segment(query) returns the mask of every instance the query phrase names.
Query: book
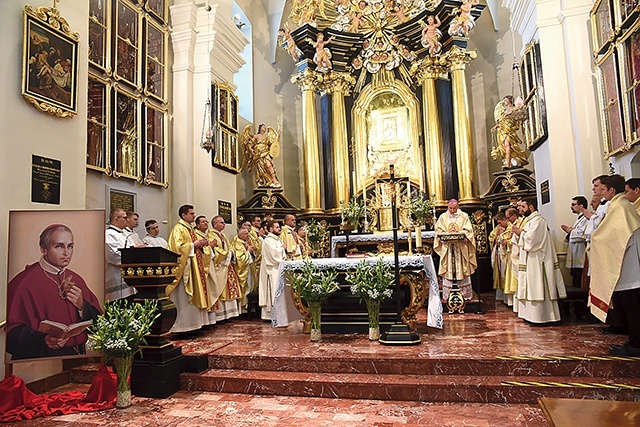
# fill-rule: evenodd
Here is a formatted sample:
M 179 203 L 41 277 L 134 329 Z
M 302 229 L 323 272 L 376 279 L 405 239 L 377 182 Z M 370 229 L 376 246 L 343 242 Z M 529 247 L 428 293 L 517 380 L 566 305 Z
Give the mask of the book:
M 67 339 L 78 335 L 85 331 L 87 327 L 93 324 L 91 320 L 84 321 L 67 325 L 62 323 L 49 320 L 43 320 L 39 326 L 38 331 L 60 339 Z

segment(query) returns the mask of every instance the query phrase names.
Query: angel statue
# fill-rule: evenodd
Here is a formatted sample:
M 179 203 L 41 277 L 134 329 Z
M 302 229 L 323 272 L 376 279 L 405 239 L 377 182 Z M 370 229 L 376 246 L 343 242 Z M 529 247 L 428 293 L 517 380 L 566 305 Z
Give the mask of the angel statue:
M 458 8 L 459 14 L 452 19 L 448 32 L 450 35 L 460 37 L 468 37 L 470 30 L 474 28 L 475 24 L 475 20 L 471 14 L 472 9 L 475 5 L 479 4 L 479 0 L 463 0 L 462 5 Z
M 279 156 L 280 152 L 279 138 L 280 136 L 280 128 L 276 131 L 273 127 L 268 127 L 264 124 L 259 124 L 257 133 L 254 136 L 251 124 L 244 128 L 242 136 L 244 163 L 250 173 L 255 166 L 256 182 L 259 187 L 282 187 L 277 177 L 273 159 Z
M 519 96 L 514 105 L 514 98 L 510 94 L 501 99 L 494 109 L 494 118 L 496 123 L 492 130 L 494 144 L 492 148 L 491 155 L 494 160 L 498 158 L 498 153 L 502 158 L 502 170 L 524 166 L 528 164 L 527 157 L 522 147 L 522 141 L 517 133 L 522 123 L 526 118 L 526 111 L 523 107 L 523 101 Z

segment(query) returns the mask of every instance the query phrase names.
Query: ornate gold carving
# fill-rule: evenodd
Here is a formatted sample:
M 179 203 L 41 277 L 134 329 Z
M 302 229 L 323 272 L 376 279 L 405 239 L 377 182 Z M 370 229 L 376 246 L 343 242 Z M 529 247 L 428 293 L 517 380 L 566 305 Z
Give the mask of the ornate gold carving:
M 443 56 L 433 57 L 428 56 L 413 63 L 410 70 L 410 74 L 418 84 L 423 84 L 426 79 L 438 79 L 449 80 L 448 72 L 451 65 L 447 57 Z
M 261 197 L 261 201 L 262 203 L 261 207 L 267 209 L 273 209 L 277 200 L 276 196 L 272 195 L 271 189 L 267 189 L 267 194 Z
M 516 177 L 512 176 L 511 172 L 509 171 L 508 171 L 503 179 L 502 179 L 501 183 L 505 189 L 509 192 L 514 192 L 519 191 L 519 185 L 517 185 L 517 181 Z
M 456 286 L 451 289 L 447 303 L 448 313 L 451 314 L 457 312 L 462 314 L 466 305 L 466 302 L 463 297 L 460 289 Z
M 138 276 L 142 276 L 144 275 L 144 271 L 146 271 L 142 268 L 140 267 L 136 269 L 136 275 Z
M 154 273 L 154 271 L 152 267 L 147 267 L 145 271 L 146 275 L 148 276 L 152 276 Z
M 465 70 L 469 64 L 471 60 L 477 57 L 477 51 L 469 51 L 458 46 L 454 46 L 444 55 L 449 63 L 451 71 L 460 70 Z
M 355 78 L 348 73 L 343 73 L 332 71 L 321 76 L 321 80 L 318 84 L 318 88 L 321 92 L 325 92 L 330 94 L 335 93 L 341 93 L 348 97 L 351 93 L 351 91 L 356 82 Z
M 163 269 L 161 267 L 157 267 L 155 271 L 155 275 L 162 275 L 163 273 Z
M 126 275 L 129 276 L 134 276 L 135 274 L 135 269 L 130 267 L 126 269 Z M 125 269 L 121 269 L 121 274 L 123 274 Z
M 402 321 L 409 326 L 411 330 L 415 331 L 417 328 L 417 320 L 416 315 L 424 305 L 428 292 L 428 280 L 422 272 L 403 272 L 400 276 L 400 284 L 410 288 L 410 304 L 402 311 L 401 316 Z
M 25 12 L 40 20 L 45 22 L 52 27 L 79 42 L 79 33 L 71 31 L 68 22 L 64 18 L 60 16 L 59 10 L 55 6 L 52 8 L 38 7 L 35 11 L 31 5 L 25 5 Z
M 323 74 L 315 72 L 309 68 L 307 68 L 301 72 L 296 74 L 291 77 L 291 82 L 295 84 L 299 87 L 301 91 L 314 91 L 318 90 L 319 86 L 323 81 Z

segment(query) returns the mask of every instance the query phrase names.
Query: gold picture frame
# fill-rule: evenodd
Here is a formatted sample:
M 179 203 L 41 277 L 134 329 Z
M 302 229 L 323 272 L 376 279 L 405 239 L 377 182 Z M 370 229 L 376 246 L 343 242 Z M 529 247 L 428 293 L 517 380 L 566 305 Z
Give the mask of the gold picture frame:
M 39 110 L 60 117 L 74 117 L 77 113 L 78 53 L 79 33 L 71 31 L 67 20 L 60 16 L 58 8 L 39 7 L 35 9 L 30 5 L 26 5 L 24 11 L 23 65 L 21 94 L 27 102 L 33 105 Z

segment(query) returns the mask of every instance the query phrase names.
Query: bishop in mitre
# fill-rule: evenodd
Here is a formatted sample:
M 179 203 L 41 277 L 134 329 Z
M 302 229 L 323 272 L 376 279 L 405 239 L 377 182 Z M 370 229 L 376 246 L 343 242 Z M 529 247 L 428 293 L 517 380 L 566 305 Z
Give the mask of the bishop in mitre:
M 477 267 L 476 252 L 476 245 L 473 230 L 468 214 L 458 209 L 458 200 L 452 199 L 448 203 L 448 210 L 439 217 L 435 226 L 436 236 L 434 242 L 434 249 L 440 257 L 439 274 L 443 280 L 443 299 L 447 300 L 455 279 L 465 300 L 470 300 L 473 295 L 470 277 Z M 460 240 L 450 240 L 446 238 L 454 234 L 460 234 L 465 237 Z

